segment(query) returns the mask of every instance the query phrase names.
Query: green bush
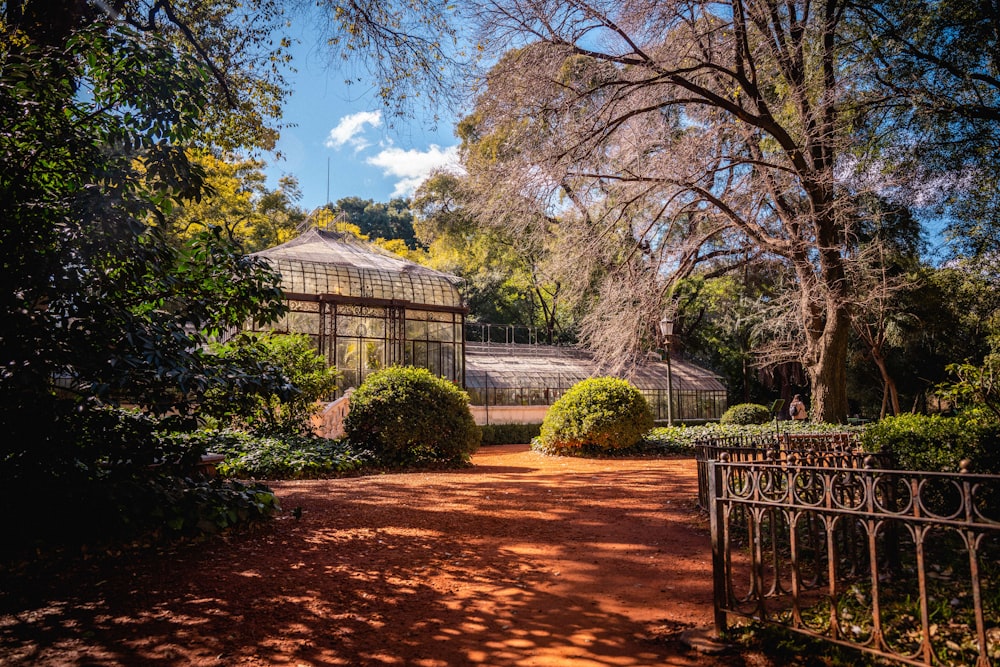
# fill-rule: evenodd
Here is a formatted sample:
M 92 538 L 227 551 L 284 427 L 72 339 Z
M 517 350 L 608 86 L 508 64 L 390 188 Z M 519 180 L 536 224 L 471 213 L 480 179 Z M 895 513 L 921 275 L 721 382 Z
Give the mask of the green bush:
M 749 425 L 757 425 L 767 423 L 771 418 L 771 414 L 769 408 L 763 405 L 750 403 L 745 403 L 732 406 L 724 413 L 720 420 L 720 424 Z
M 350 410 L 345 421 L 346 436 L 351 445 L 369 450 L 379 463 L 390 466 L 399 466 L 443 462 L 451 464 L 466 462 L 481 442 L 481 432 L 468 409 L 468 395 L 453 384 L 430 373 L 427 369 L 408 367 L 390 367 L 371 373 L 351 397 Z
M 0 470 L 7 497 L 7 530 L 19 538 L 0 548 L 0 561 L 15 562 L 30 554 L 85 548 L 92 553 L 137 544 L 161 543 L 195 538 L 263 521 L 277 508 L 277 499 L 267 487 L 206 478 L 194 474 L 194 468 L 209 441 L 168 430 L 175 420 L 161 420 L 133 411 L 104 408 L 57 415 L 66 432 L 65 451 L 54 457 L 51 443 L 37 455 L 50 455 L 43 463 L 24 457 L 3 461 Z
M 736 436 L 752 437 L 757 436 L 773 436 L 777 433 L 774 422 L 767 424 L 736 425 L 732 424 L 710 424 L 690 426 L 678 426 L 656 427 L 647 434 L 641 444 L 641 453 L 649 455 L 664 454 L 695 454 L 697 442 L 703 439 Z M 782 421 L 778 427 L 781 434 L 798 432 L 811 433 L 838 432 L 861 432 L 863 427 L 853 427 L 836 424 L 814 423 L 803 423 L 791 421 Z
M 207 391 L 200 407 L 203 414 L 215 419 L 220 425 L 267 435 L 276 434 L 309 434 L 312 430 L 310 419 L 317 409 L 317 403 L 335 392 L 337 372 L 329 367 L 324 356 L 317 351 L 308 335 L 303 334 L 243 333 L 226 344 L 216 346 L 214 351 L 218 359 L 248 369 L 244 374 L 251 374 L 253 369 L 262 368 L 267 370 L 235 386 L 223 386 Z
M 508 424 L 489 424 L 481 426 L 482 434 L 482 445 L 513 444 L 522 444 L 529 443 L 540 434 L 541 424 L 521 424 L 512 423 Z
M 653 417 L 647 401 L 637 389 L 627 381 L 615 378 L 605 377 L 587 379 L 573 386 L 551 406 L 542 425 L 537 444 L 540 449 L 552 451 L 580 449 L 602 451 L 634 447 L 653 426 Z
M 971 460 L 971 472 L 1000 474 L 1000 424 L 967 418 L 906 414 L 887 418 L 868 426 L 864 432 L 862 440 L 866 450 L 890 453 L 900 469 L 946 472 L 957 472 L 963 459 Z
M 237 432 L 208 432 L 205 437 L 210 440 L 209 450 L 227 457 L 216 467 L 221 476 L 242 479 L 299 479 L 328 477 L 347 474 L 360 470 L 366 463 L 365 455 L 354 451 L 346 441 L 325 439 L 314 436 L 259 436 Z

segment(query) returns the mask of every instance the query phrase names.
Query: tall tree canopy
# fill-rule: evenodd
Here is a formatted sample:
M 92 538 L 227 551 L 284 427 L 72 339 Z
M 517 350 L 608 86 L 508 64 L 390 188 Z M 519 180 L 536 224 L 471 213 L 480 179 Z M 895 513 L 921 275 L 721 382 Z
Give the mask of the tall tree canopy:
M 871 115 L 892 132 L 885 133 L 877 165 L 890 191 L 909 202 L 940 205 L 947 215 L 947 227 L 960 252 L 989 257 L 1000 251 L 1000 186 L 996 166 L 1000 156 L 1000 4 L 995 0 L 889 0 L 852 6 L 857 61 L 868 63 L 871 77 L 864 93 L 872 98 Z
M 302 196 L 294 176 L 285 176 L 279 179 L 278 187 L 272 190 L 267 187 L 263 163 L 258 160 L 218 157 L 210 152 L 200 150 L 190 152 L 193 163 L 205 173 L 205 191 L 198 201 L 187 201 L 174 208 L 167 217 L 166 228 L 170 234 L 180 240 L 189 238 L 213 226 L 222 228 L 227 236 L 241 246 L 244 252 L 251 253 L 280 244 L 294 237 L 308 215 L 296 204 Z
M 651 329 L 659 314 L 650 304 L 672 310 L 663 276 L 684 274 L 695 263 L 763 252 L 783 259 L 793 272 L 800 291 L 796 306 L 800 358 L 811 378 L 813 409 L 818 418 L 840 422 L 847 414 L 845 364 L 851 317 L 845 253 L 856 218 L 848 186 L 838 172 L 849 145 L 865 145 L 846 100 L 842 36 L 845 7 L 839 0 L 817 2 L 615 2 L 581 3 L 565 0 L 543 4 L 496 0 L 484 3 L 480 17 L 489 30 L 482 38 L 498 48 L 520 42 L 529 44 L 507 54 L 489 75 L 470 122 L 474 127 L 466 161 L 471 173 L 483 179 L 484 208 L 497 211 L 523 200 L 549 213 L 556 207 L 575 208 L 579 231 L 565 236 L 586 242 L 615 235 L 631 245 L 602 294 L 603 315 L 590 326 L 617 328 L 619 340 L 636 339 L 628 333 Z M 644 257 L 648 271 L 636 270 L 635 257 Z M 633 312 L 648 318 L 644 324 L 624 315 Z
M 343 217 L 345 221 L 357 226 L 362 234 L 373 239 L 398 239 L 403 241 L 410 250 L 415 249 L 417 245 L 413 227 L 413 216 L 409 209 L 409 202 L 402 198 L 391 199 L 388 204 L 358 197 L 346 197 L 337 201 L 331 208 L 335 215 Z

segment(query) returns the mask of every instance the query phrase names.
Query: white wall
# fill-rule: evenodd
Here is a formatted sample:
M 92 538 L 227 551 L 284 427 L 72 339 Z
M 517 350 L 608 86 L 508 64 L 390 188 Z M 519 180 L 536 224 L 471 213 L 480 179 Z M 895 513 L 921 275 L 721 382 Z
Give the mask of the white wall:
M 531 424 L 538 424 L 542 423 L 550 406 L 545 405 L 523 406 L 484 406 L 470 405 L 470 410 L 477 425 L 510 423 Z

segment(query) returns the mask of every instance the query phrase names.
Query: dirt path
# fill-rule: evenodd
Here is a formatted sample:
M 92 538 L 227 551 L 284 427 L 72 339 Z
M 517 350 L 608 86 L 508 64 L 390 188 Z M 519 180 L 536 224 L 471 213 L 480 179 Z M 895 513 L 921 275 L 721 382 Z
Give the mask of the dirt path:
M 691 650 L 680 640 L 680 632 L 712 623 L 710 543 L 706 521 L 694 508 L 696 479 L 693 459 L 604 461 L 543 457 L 522 446 L 487 447 L 474 457 L 475 468 L 453 472 L 387 475 L 350 479 L 272 483 L 286 511 L 265 533 L 173 554 L 84 568 L 46 582 L 26 582 L 0 596 L 0 665 L 441 665 L 542 666 L 743 665 L 740 656 L 711 657 Z

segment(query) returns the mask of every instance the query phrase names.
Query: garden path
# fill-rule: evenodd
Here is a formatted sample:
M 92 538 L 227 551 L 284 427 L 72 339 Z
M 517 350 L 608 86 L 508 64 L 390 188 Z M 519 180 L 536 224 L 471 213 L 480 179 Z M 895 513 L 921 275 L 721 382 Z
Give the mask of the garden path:
M 712 617 L 711 549 L 707 521 L 695 508 L 697 480 L 693 459 L 597 460 L 541 456 L 524 446 L 490 446 L 475 454 L 472 468 L 442 472 L 392 474 L 343 479 L 273 482 L 284 512 L 262 532 L 163 554 L 145 554 L 86 564 L 46 581 L 22 581 L 19 590 L 0 593 L 0 665 L 410 665 L 424 667 L 463 665 L 593 667 L 764 665 L 761 655 L 708 655 L 689 649 L 681 634 L 709 629 Z

